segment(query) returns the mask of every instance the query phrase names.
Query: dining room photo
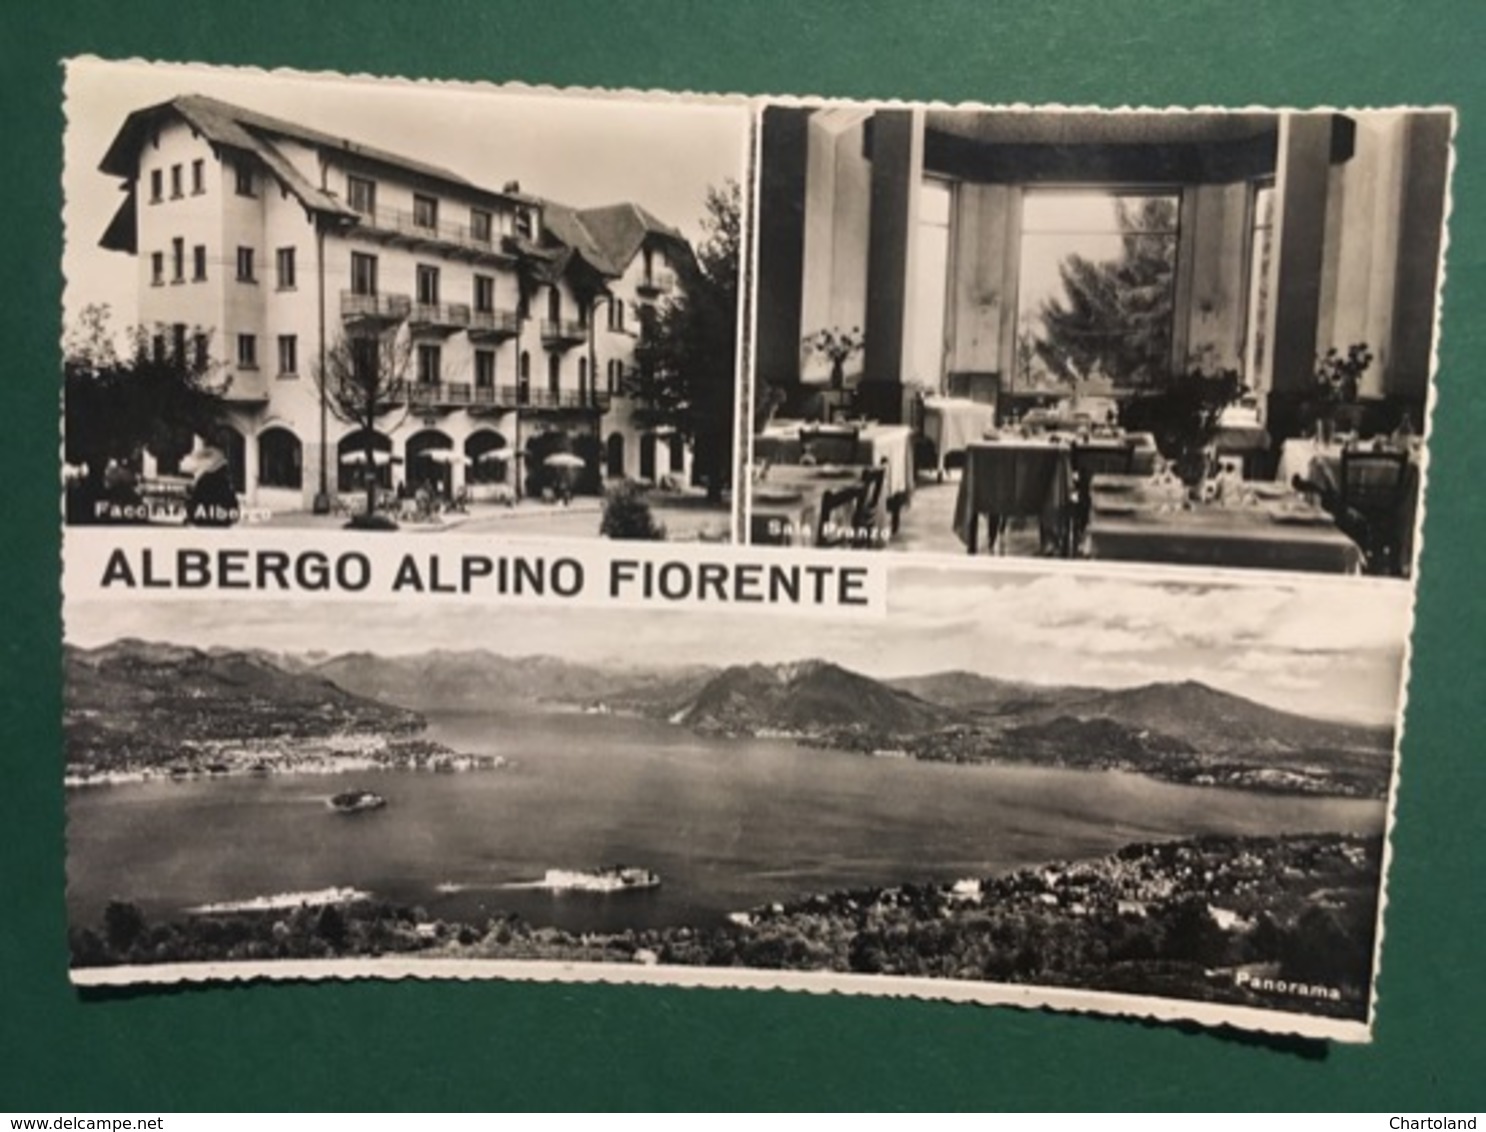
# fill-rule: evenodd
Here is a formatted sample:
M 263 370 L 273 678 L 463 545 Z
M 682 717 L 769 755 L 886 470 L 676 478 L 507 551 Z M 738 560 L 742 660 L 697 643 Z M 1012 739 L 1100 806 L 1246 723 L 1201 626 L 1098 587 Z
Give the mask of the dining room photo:
M 747 525 L 752 544 L 1403 576 L 1411 575 L 1418 524 L 1454 117 L 1448 110 L 1288 111 L 1143 111 L 983 110 L 782 101 L 761 111 L 757 196 L 754 369 Z

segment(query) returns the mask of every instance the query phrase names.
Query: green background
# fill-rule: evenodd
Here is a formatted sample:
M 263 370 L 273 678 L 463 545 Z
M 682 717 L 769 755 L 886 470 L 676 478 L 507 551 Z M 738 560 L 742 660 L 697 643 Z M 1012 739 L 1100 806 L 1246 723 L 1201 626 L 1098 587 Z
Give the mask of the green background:
M 633 1107 L 1352 1108 L 1437 1111 L 1486 1107 L 1482 1037 L 1486 1008 L 1486 859 L 1483 852 L 1482 531 L 1474 442 L 1486 434 L 1482 310 L 1486 308 L 1485 7 L 1479 0 L 1279 2 L 912 4 L 457 2 L 256 0 L 201 10 L 183 3 L 4 3 L 0 17 L 5 226 L 0 289 L 5 393 L 0 510 L 5 548 L 0 814 L 0 1108 L 60 1112 L 196 1109 Z M 1105 105 L 1456 105 L 1460 112 L 1422 578 L 1376 1033 L 1372 1047 L 1277 1042 L 1130 1021 L 913 1002 L 770 993 L 541 985 L 377 983 L 237 986 L 82 997 L 65 981 L 63 800 L 60 781 L 57 449 L 62 58 L 78 53 L 403 75 L 663 89 Z

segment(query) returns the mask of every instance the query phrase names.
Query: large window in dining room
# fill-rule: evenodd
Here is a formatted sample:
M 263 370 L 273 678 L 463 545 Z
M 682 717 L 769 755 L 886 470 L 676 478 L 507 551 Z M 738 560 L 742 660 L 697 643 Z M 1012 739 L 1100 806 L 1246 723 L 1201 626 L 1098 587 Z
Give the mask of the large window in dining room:
M 1025 391 L 1115 391 L 1147 387 L 1164 379 L 1171 367 L 1180 196 L 1175 192 L 1081 189 L 1027 190 L 1023 199 L 1013 387 Z
M 930 176 L 922 181 L 917 218 L 917 239 L 913 272 L 915 276 L 913 319 L 914 329 L 912 350 L 913 372 L 911 376 L 932 390 L 938 390 L 943 379 L 953 196 L 953 184 Z
M 1275 186 L 1271 182 L 1256 184 L 1253 191 L 1249 243 L 1248 281 L 1245 330 L 1244 379 L 1251 389 L 1267 388 L 1269 332 L 1272 315 L 1271 282 L 1275 211 Z

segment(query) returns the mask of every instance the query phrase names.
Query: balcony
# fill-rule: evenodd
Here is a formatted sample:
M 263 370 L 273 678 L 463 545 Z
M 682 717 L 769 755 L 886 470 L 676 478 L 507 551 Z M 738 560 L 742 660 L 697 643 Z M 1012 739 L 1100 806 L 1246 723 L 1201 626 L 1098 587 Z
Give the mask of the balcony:
M 472 341 L 490 342 L 500 342 L 515 337 L 518 332 L 518 317 L 514 311 L 481 311 L 477 310 L 470 313 L 467 327 L 469 336 Z
M 654 298 L 671 295 L 675 288 L 675 276 L 670 272 L 656 272 L 640 281 L 636 286 L 636 294 L 641 297 Z
M 267 403 L 269 399 L 269 393 L 264 373 L 257 367 L 248 367 L 238 366 L 233 370 L 231 379 L 222 395 L 223 400 L 229 404 L 248 406 L 257 406 Z
M 468 225 L 439 219 L 432 223 L 410 211 L 386 208 L 379 208 L 360 213 L 356 229 L 358 234 L 390 244 L 415 249 L 436 249 L 444 253 L 502 265 L 514 264 L 516 258 L 504 249 L 501 234 L 495 224 L 488 233 L 478 233 Z
M 541 339 L 544 347 L 551 349 L 567 349 L 586 342 L 588 337 L 588 330 L 587 326 L 575 320 L 544 320 L 541 325 Z
M 606 392 L 595 390 L 583 392 L 575 390 L 558 390 L 501 386 L 498 392 L 501 403 L 519 408 L 551 411 L 568 410 L 605 412 L 609 409 L 610 397 Z
M 343 291 L 341 295 L 341 311 L 342 321 L 348 329 L 382 329 L 401 322 L 409 316 L 412 304 L 408 295 L 394 294 L 364 293 Z
M 464 407 L 474 403 L 477 390 L 468 383 L 422 382 L 412 382 L 407 385 L 409 405 L 415 409 L 450 409 Z
M 414 303 L 408 316 L 409 328 L 416 333 L 434 333 L 448 335 L 469 326 L 471 319 L 470 307 L 466 304 Z

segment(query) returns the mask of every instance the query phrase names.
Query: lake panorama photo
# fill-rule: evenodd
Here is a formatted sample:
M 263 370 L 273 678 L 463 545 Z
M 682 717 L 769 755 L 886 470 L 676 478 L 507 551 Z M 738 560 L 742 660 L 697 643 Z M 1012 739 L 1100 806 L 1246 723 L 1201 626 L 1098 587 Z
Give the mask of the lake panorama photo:
M 279 961 L 325 959 L 551 961 L 674 970 L 703 967 L 899 978 L 1098 991 L 1360 1021 L 1367 1018 L 1408 610 L 1407 591 L 1369 581 L 1195 581 L 901 566 L 891 572 L 886 620 L 657 611 L 302 602 L 68 601 L 65 720 L 71 962 L 76 982 L 111 981 L 107 968 L 240 962 L 270 976 Z

